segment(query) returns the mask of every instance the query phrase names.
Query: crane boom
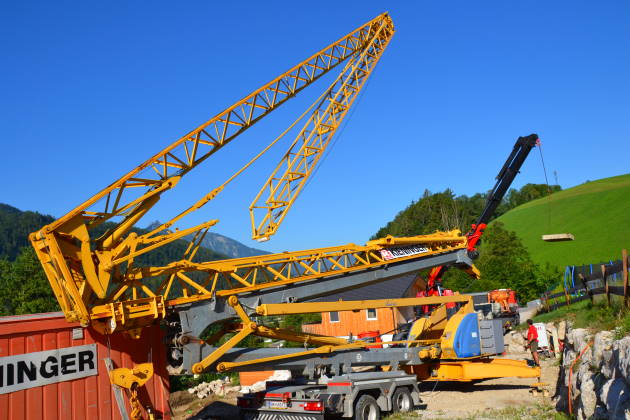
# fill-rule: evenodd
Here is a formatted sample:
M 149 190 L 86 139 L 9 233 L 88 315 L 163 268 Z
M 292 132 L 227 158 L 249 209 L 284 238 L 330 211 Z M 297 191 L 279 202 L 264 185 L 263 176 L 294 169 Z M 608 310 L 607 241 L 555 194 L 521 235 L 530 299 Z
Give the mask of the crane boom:
M 279 106 L 334 68 L 345 62 L 345 68 L 326 92 L 294 143 L 296 150 L 291 149 L 278 167 L 289 161 L 287 169 L 269 192 L 271 196 L 264 205 L 269 213 L 258 231 L 265 238 L 274 233 L 313 169 L 394 34 L 393 22 L 387 13 L 383 13 L 282 74 L 182 137 L 62 217 L 32 234 L 30 238 L 57 299 L 68 320 L 89 324 L 93 321 L 109 320 L 107 331 L 136 329 L 166 316 L 167 309 L 182 303 L 207 299 L 225 289 L 258 286 L 263 282 L 285 281 L 348 270 L 375 263 L 375 248 L 346 247 L 342 250 L 305 250 L 288 262 L 283 254 L 255 260 L 195 263 L 193 259 L 206 233 L 219 220 L 210 220 L 200 225 L 171 232 L 169 228 L 183 217 L 200 208 L 215 197 L 225 184 L 215 189 L 172 219 L 144 233 L 132 231 L 137 222 L 158 203 L 162 194 L 176 186 L 182 177 Z M 181 259 L 163 267 L 138 265 L 138 257 L 176 240 L 191 236 L 192 240 Z M 458 245 L 462 243 L 460 235 L 456 234 Z
M 372 70 L 382 55 L 391 38 L 388 27 L 383 25 L 375 31 L 369 45 L 358 55 L 350 60 L 344 70 L 328 90 L 318 107 L 306 123 L 286 154 L 265 183 L 250 207 L 253 235 L 254 239 L 265 240 L 275 233 L 290 207 L 301 190 L 345 116 L 360 92 Z M 269 198 L 262 204 L 257 204 L 266 191 Z M 256 213 L 262 213 L 262 220 L 256 225 Z M 277 175 L 284 166 L 283 174 Z
M 510 154 L 496 177 L 496 183 L 487 198 L 485 207 L 467 235 L 469 239 L 468 244 L 469 251 L 474 252 L 476 246 L 483 232 L 495 211 L 500 204 L 532 148 L 539 144 L 539 139 L 537 134 L 532 134 L 525 137 L 519 137 L 516 142 Z
M 473 259 L 477 258 L 478 254 L 476 247 L 488 223 L 503 199 L 532 148 L 539 144 L 539 139 L 537 133 L 517 139 L 510 154 L 496 177 L 496 182 L 493 188 L 488 195 L 485 206 L 474 224 L 472 224 L 470 231 L 466 234 L 468 254 Z M 427 281 L 427 294 L 440 294 L 439 288 L 442 276 L 449 267 L 447 266 L 436 266 L 430 272 Z

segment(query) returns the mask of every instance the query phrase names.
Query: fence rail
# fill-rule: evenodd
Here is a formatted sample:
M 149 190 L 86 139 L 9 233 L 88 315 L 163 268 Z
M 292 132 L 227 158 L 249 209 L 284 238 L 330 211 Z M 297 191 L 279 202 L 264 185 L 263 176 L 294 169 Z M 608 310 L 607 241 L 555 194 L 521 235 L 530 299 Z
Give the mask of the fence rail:
M 571 277 L 572 283 L 575 283 L 574 273 L 577 271 L 578 286 L 568 287 L 566 280 L 563 283 L 563 291 L 554 293 L 547 292 L 540 296 L 541 301 L 546 310 L 549 311 L 581 301 L 589 299 L 593 302 L 595 297 L 599 295 L 605 295 L 605 302 L 610 306 L 614 295 L 622 298 L 623 306 L 628 308 L 629 304 L 628 266 L 630 262 L 628 256 L 628 252 L 624 249 L 622 252 L 622 259 L 606 264 L 598 264 L 593 271 L 593 264 L 579 267 L 571 267 Z M 585 273 L 587 267 L 590 273 Z

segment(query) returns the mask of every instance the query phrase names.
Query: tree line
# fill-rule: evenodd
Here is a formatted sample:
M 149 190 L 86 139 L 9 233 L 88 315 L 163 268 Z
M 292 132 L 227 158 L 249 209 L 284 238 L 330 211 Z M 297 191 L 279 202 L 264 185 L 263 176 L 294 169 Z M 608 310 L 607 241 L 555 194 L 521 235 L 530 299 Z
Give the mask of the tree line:
M 10 315 L 54 311 L 59 310 L 58 304 L 39 262 L 28 240 L 28 234 L 54 221 L 53 217 L 35 212 L 23 211 L 0 202 L 0 315 Z M 486 230 L 481 248 L 481 256 L 477 263 L 483 274 L 482 279 L 474 282 L 457 270 L 450 270 L 445 277 L 445 286 L 463 292 L 468 292 L 505 287 L 516 289 L 525 300 L 539 295 L 558 273 L 553 267 L 541 267 L 532 261 L 526 249 L 514 232 L 509 232 L 499 223 L 495 223 Z M 407 236 L 430 233 L 436 230 L 449 230 L 457 228 L 465 233 L 484 207 L 487 194 L 479 193 L 469 197 L 464 195 L 457 196 L 448 188 L 445 192 L 433 193 L 426 189 L 422 197 L 397 214 L 395 218 L 377 231 L 373 238 L 382 237 L 386 235 Z M 511 189 L 497 211 L 495 218 L 517 206 L 561 189 L 556 185 L 549 188 L 543 184 L 528 184 L 518 190 Z M 137 261 L 139 265 L 160 266 L 181 258 L 187 245 L 185 241 L 179 240 L 139 257 Z M 227 257 L 202 247 L 194 258 L 199 261 L 217 260 Z M 112 225 L 105 223 L 101 228 L 103 232 Z M 139 235 L 146 230 L 134 229 Z M 303 321 L 297 318 L 295 325 Z
M 44 215 L 35 212 L 23 211 L 8 205 L 0 203 L 0 315 L 12 315 L 56 311 L 60 310 L 56 299 L 39 261 L 28 239 L 28 235 L 55 220 L 52 216 Z M 178 240 L 138 257 L 136 261 L 138 266 L 160 266 L 181 259 L 188 245 L 185 240 Z M 195 256 L 194 261 L 208 261 L 228 258 L 223 255 L 202 247 Z M 112 227 L 112 223 L 103 223 L 93 234 L 98 236 Z M 148 230 L 142 229 L 131 229 L 140 235 Z M 176 284 L 175 288 L 182 287 Z
M 517 290 L 522 301 L 534 299 L 551 284 L 556 282 L 560 273 L 557 267 L 536 264 L 516 233 L 505 229 L 504 225 L 498 221 L 493 223 L 486 229 L 479 247 L 481 256 L 475 263 L 482 273 L 481 280 L 474 280 L 459 270 L 449 270 L 444 277 L 444 286 L 459 292 L 467 292 L 486 291 L 501 288 L 509 288 Z M 402 210 L 389 222 L 375 233 L 372 239 L 380 238 L 390 234 L 394 236 L 411 236 L 447 230 L 458 229 L 466 233 L 482 211 L 486 203 L 487 193 L 478 193 L 470 197 L 465 195 L 456 196 L 451 189 L 436 193 L 425 190 L 421 197 Z M 493 220 L 510 210 L 527 202 L 561 190 L 559 185 L 548 186 L 544 184 L 527 184 L 520 189 L 511 189 L 505 197 L 493 216 Z

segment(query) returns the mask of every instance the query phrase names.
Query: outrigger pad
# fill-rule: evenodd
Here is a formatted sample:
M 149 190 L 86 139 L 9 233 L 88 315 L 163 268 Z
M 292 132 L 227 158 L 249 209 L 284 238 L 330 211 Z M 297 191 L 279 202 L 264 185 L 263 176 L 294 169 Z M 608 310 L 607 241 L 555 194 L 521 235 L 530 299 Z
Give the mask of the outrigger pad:
M 542 240 L 545 241 L 549 242 L 566 241 L 571 241 L 575 239 L 573 234 L 567 233 L 562 233 L 560 234 L 554 234 L 542 235 Z

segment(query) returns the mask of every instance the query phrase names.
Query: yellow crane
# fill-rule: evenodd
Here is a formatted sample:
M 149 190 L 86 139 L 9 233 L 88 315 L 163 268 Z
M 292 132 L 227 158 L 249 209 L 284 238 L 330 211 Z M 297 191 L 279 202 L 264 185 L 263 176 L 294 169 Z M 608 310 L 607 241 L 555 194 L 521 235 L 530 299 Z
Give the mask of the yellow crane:
M 180 316 L 169 337 L 176 358 L 196 374 L 213 365 L 247 335 L 280 338 L 320 346 L 306 351 L 304 355 L 366 348 L 364 343 L 285 331 L 255 324 L 249 316 L 317 312 L 336 306 L 354 310 L 370 307 L 392 307 L 427 303 L 441 305 L 434 315 L 435 322 L 418 323 L 407 345 L 424 345 L 416 357 L 438 360 L 444 356 L 426 345 L 435 345 L 441 333 L 454 335 L 460 324 L 459 317 L 448 324 L 443 318 L 443 303 L 455 301 L 462 305 L 458 317 L 473 316 L 469 298 L 460 296 L 424 298 L 400 301 L 350 302 L 324 305 L 304 302 L 340 291 L 371 284 L 436 266 L 456 266 L 475 276 L 479 275 L 470 258 L 471 238 L 457 230 L 403 238 L 387 237 L 359 245 L 354 244 L 216 261 L 197 261 L 195 257 L 207 232 L 219 220 L 211 220 L 189 228 L 170 230 L 185 217 L 206 205 L 301 121 L 302 125 L 289 148 L 249 206 L 253 239 L 267 240 L 276 232 L 358 96 L 395 32 L 391 16 L 383 13 L 298 64 L 186 134 L 57 220 L 29 236 L 66 319 L 90 326 L 105 334 L 125 332 L 139 338 L 143 327 Z M 285 102 L 335 68 L 340 72 L 308 109 L 282 133 L 244 166 L 228 176 L 227 180 L 167 221 L 143 233 L 131 230 L 159 201 L 162 195 L 177 186 L 180 179 Z M 182 257 L 162 266 L 142 265 L 137 258 L 184 237 L 190 241 Z M 124 387 L 147 380 L 152 369 L 141 367 L 133 371 L 113 372 L 112 381 Z M 219 324 L 220 330 L 204 342 L 200 338 L 208 325 Z M 241 361 L 220 363 L 217 370 L 255 364 Z M 236 334 L 219 348 L 211 348 L 226 332 Z M 442 346 L 448 356 L 449 339 L 442 339 Z M 459 369 L 471 363 L 459 361 L 451 369 Z M 531 375 L 520 363 L 514 371 Z M 430 372 L 417 370 L 418 377 L 428 377 Z M 288 355 L 269 359 L 273 361 L 293 357 Z M 185 345 L 195 351 L 181 352 Z
M 168 231 L 176 222 L 207 204 L 271 145 L 217 187 L 165 223 L 141 234 L 131 231 L 139 220 L 158 203 L 163 194 L 176 187 L 181 178 L 283 103 L 336 67 L 343 67 L 336 78 L 290 128 L 311 112 L 303 126 L 285 154 L 250 206 L 253 238 L 266 239 L 275 233 L 390 41 L 395 31 L 390 15 L 383 13 L 290 69 L 182 137 L 62 217 L 29 236 L 67 320 L 91 326 L 105 333 L 126 331 L 138 336 L 142 327 L 156 322 L 181 305 L 268 290 L 283 285 L 299 283 L 387 266 L 395 261 L 405 261 L 465 249 L 466 238 L 456 231 L 406 238 L 387 238 L 362 245 L 348 245 L 217 261 L 195 261 L 195 256 L 206 233 L 219 220 L 212 220 L 190 228 Z M 137 263 L 138 257 L 177 240 L 191 236 L 192 240 L 181 259 L 162 266 L 143 266 Z M 420 246 L 419 251 L 397 254 L 383 254 L 383 250 L 397 246 Z M 272 144 L 287 133 L 288 128 Z
M 303 266 L 302 277 L 323 271 L 315 260 L 319 258 L 335 261 L 333 270 L 351 269 L 351 265 L 340 261 L 351 256 L 362 264 L 375 264 L 372 248 L 351 246 L 300 252 L 263 257 L 217 262 L 194 262 L 194 257 L 208 229 L 219 221 L 211 220 L 196 226 L 171 232 L 167 230 L 185 216 L 201 208 L 223 190 L 228 183 L 247 168 L 251 162 L 240 169 L 222 185 L 214 189 L 177 215 L 149 232 L 138 234 L 131 230 L 144 215 L 157 204 L 163 194 L 177 186 L 180 179 L 275 109 L 336 67 L 344 68 L 308 111 L 312 110 L 291 146 L 251 206 L 253 238 L 267 238 L 275 232 L 302 188 L 394 34 L 393 22 L 388 14 L 384 13 L 356 29 L 290 69 L 183 136 L 61 218 L 29 236 L 66 318 L 87 325 L 100 320 L 108 332 L 138 328 L 164 317 L 169 307 L 223 293 L 233 293 L 236 289 L 264 287 L 261 283 L 294 280 L 296 272 L 283 273 L 283 266 L 293 263 Z M 182 259 L 161 267 L 138 266 L 136 258 L 190 234 L 193 238 Z M 258 212 L 262 212 L 262 220 L 257 221 Z

